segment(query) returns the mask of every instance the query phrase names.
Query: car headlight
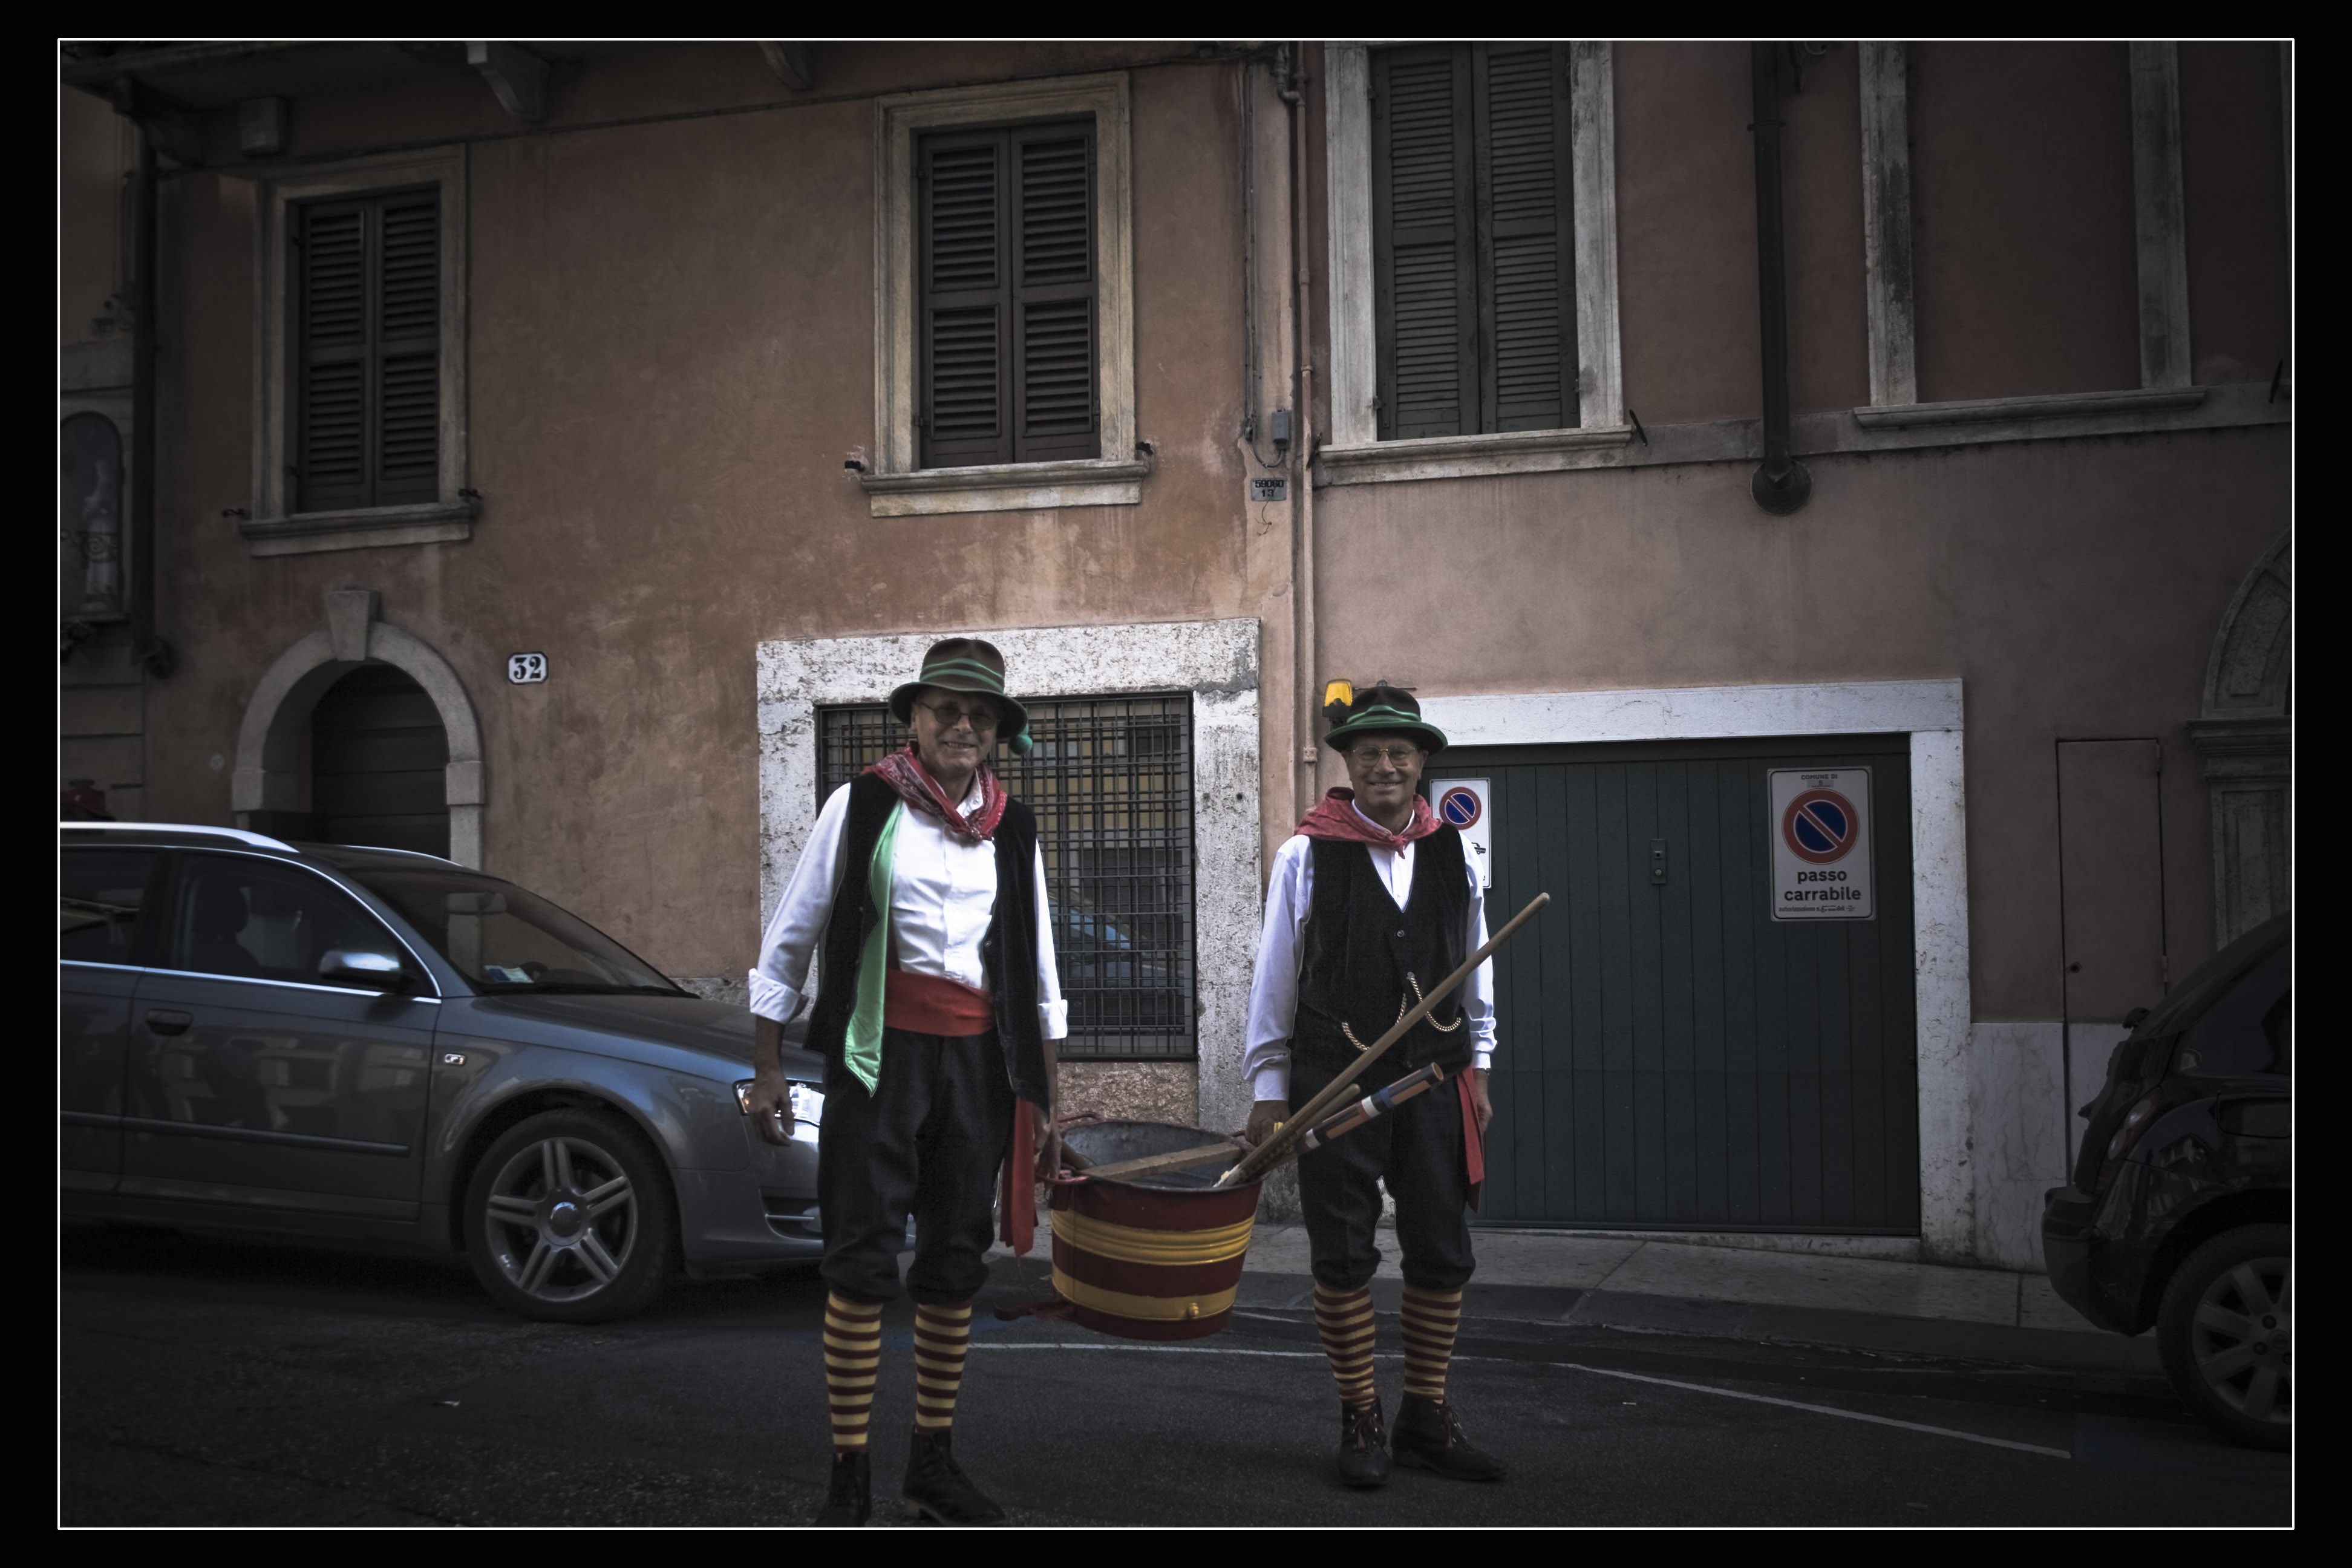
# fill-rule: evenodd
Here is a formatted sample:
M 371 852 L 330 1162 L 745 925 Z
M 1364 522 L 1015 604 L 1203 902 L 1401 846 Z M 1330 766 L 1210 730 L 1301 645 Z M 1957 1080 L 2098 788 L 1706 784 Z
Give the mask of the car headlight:
M 803 1142 L 814 1142 L 823 1120 L 824 1099 L 823 1092 L 812 1085 L 793 1081 L 787 1086 L 793 1123 L 793 1136 Z M 733 1084 L 740 1109 L 746 1116 L 751 1114 L 750 1095 L 756 1079 L 743 1079 Z

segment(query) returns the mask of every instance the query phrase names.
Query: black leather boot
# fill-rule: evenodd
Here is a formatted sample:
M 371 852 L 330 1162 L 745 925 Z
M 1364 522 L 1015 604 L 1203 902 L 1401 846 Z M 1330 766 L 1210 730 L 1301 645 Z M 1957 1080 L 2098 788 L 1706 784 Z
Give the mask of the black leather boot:
M 1362 1489 L 1377 1488 L 1386 1484 L 1393 1472 L 1380 1406 L 1377 1401 L 1367 1405 L 1341 1407 L 1341 1436 L 1336 1460 L 1340 1478 L 1349 1487 Z
M 812 1524 L 821 1528 L 845 1528 L 862 1526 L 867 1522 L 872 1510 L 869 1458 L 865 1449 L 837 1450 L 834 1455 L 828 1497 Z
M 1452 1405 L 1409 1394 L 1403 1396 L 1392 1441 L 1397 1463 L 1427 1469 L 1447 1478 L 1476 1481 L 1495 1481 L 1503 1479 L 1507 1469 L 1503 1462 L 1472 1447 Z
M 951 1429 L 932 1434 L 914 1433 L 902 1492 L 902 1502 L 908 1518 L 928 1517 L 942 1525 L 995 1525 L 1006 1518 L 1002 1509 L 970 1482 L 951 1456 Z

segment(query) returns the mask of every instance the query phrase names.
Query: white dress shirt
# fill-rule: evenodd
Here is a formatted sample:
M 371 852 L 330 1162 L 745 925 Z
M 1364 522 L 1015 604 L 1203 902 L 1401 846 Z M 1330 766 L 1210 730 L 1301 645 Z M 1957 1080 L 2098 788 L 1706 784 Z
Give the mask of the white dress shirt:
M 1247 1045 L 1243 1068 L 1258 1100 L 1288 1100 L 1290 1064 L 1289 1041 L 1294 1030 L 1301 974 L 1301 938 L 1312 906 L 1313 840 L 1295 834 L 1277 849 L 1267 891 L 1265 918 L 1249 1010 Z M 1491 958 L 1479 965 L 1460 990 L 1461 1005 L 1469 1023 L 1475 1067 L 1490 1069 L 1496 1047 Z M 1402 910 L 1410 897 L 1415 864 L 1414 844 L 1395 851 L 1367 845 L 1355 847 L 1369 856 L 1386 889 Z M 1477 870 L 1464 857 L 1469 890 L 1464 952 L 1475 952 L 1488 939 Z
M 981 951 L 992 914 L 997 892 L 996 849 L 992 843 L 970 844 L 951 835 L 937 817 L 901 805 L 894 847 L 890 919 L 900 969 L 952 980 L 979 991 L 987 987 Z M 790 1020 L 803 1003 L 811 965 L 832 910 L 850 790 L 845 784 L 828 796 L 786 890 L 765 931 L 757 964 L 749 973 L 751 1012 L 782 1022 Z M 1038 1016 L 1043 1037 L 1060 1040 L 1067 1035 L 1067 1006 L 1059 991 L 1042 845 L 1034 855 Z M 977 780 L 961 809 L 968 816 L 977 810 L 982 798 Z

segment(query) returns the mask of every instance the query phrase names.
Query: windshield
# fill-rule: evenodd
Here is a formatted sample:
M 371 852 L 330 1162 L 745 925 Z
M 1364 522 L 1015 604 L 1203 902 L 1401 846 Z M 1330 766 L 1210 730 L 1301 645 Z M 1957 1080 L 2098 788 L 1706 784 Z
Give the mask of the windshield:
M 486 993 L 644 993 L 686 994 L 658 972 L 593 928 L 547 900 L 511 884 L 479 876 L 441 869 L 370 868 L 350 872 L 354 879 L 395 907 L 417 932 L 478 989 Z

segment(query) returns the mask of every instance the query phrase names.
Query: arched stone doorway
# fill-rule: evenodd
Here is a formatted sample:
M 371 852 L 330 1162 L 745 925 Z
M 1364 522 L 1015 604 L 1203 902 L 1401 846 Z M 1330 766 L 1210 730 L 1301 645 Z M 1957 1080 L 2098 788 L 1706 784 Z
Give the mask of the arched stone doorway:
M 365 675 L 351 689 L 354 699 L 412 689 L 427 701 L 444 737 L 439 810 L 446 813 L 446 848 L 394 841 L 388 847 L 424 848 L 471 868 L 481 864 L 484 779 L 479 722 L 457 670 L 421 637 L 378 619 L 379 595 L 371 590 L 335 590 L 326 595 L 326 625 L 289 647 L 258 680 L 239 730 L 232 802 L 240 826 L 257 831 L 320 832 L 313 719 L 324 699 L 357 672 L 388 667 L 401 678 Z M 327 807 L 424 804 L 422 811 L 342 810 L 342 817 L 412 818 L 407 832 L 436 832 L 427 784 L 431 763 L 386 770 L 406 775 L 394 794 L 347 793 L 349 751 L 338 757 L 331 742 Z M 418 723 L 350 724 L 331 707 L 331 721 L 348 728 L 422 731 Z M 423 708 L 411 700 L 405 711 L 378 705 L 374 719 L 418 718 Z M 412 742 L 409 755 L 393 760 L 414 763 L 423 752 Z
M 2223 944 L 2291 907 L 2292 563 L 2291 533 L 2282 535 L 2252 566 L 2224 615 L 2210 657 L 2201 718 L 2189 726 L 2191 739 L 2204 761 L 2209 787 L 2215 892 L 2216 945 Z

